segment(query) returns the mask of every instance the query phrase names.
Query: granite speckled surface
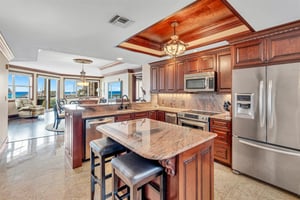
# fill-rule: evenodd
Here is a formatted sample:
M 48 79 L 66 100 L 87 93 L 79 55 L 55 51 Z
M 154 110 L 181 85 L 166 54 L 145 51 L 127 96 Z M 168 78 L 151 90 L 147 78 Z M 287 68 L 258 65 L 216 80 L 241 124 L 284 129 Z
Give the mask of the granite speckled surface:
M 158 160 L 162 160 L 166 159 L 171 158 L 181 153 L 199 145 L 216 137 L 216 134 L 213 133 L 176 125 L 158 121 L 144 118 L 146 119 L 141 119 L 121 122 L 111 123 L 98 126 L 96 129 L 111 138 L 123 145 L 132 151 L 148 159 Z
M 229 112 L 225 112 L 223 113 L 222 113 L 210 116 L 210 118 L 213 118 L 218 119 L 231 121 L 232 117 L 231 119 L 231 114 Z

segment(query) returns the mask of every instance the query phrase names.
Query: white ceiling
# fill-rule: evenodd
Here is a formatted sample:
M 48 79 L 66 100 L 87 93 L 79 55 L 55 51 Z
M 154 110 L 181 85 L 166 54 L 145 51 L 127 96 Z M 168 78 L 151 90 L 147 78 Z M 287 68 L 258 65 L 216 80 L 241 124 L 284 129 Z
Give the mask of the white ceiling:
M 155 57 L 118 48 L 116 46 L 123 41 L 151 25 L 170 15 L 185 6 L 193 2 L 192 0 L 85 0 L 5 0 L 0 0 L 0 32 L 7 42 L 15 57 L 10 63 L 21 66 L 69 74 L 79 74 L 82 66 L 78 63 L 74 63 L 72 59 L 80 57 L 88 58 L 94 60 L 93 64 L 85 65 L 85 70 L 88 75 L 99 76 L 104 74 L 108 71 L 140 67 L 142 65 L 151 62 L 159 60 Z M 244 18 L 257 31 L 300 19 L 300 0 L 294 0 L 278 1 L 270 0 L 227 0 Z M 134 21 L 129 27 L 125 28 L 113 25 L 107 22 L 116 14 L 128 18 Z M 124 58 L 124 63 L 113 68 L 99 71 L 99 67 L 115 62 L 118 57 Z

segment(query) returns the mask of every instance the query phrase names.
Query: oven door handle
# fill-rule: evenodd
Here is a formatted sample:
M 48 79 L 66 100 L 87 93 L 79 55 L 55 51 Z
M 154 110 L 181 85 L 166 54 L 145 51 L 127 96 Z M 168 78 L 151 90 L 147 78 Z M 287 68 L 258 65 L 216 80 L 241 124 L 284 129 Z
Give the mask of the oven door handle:
M 206 123 L 199 122 L 188 120 L 180 119 L 180 123 L 182 124 L 183 123 L 193 125 L 200 126 L 198 125 L 205 127 L 206 125 Z

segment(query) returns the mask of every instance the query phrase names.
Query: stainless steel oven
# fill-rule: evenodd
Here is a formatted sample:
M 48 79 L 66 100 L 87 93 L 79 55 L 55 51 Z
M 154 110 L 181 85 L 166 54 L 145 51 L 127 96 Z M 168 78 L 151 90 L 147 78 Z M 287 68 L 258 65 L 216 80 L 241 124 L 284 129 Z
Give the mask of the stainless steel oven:
M 199 110 L 188 110 L 190 111 L 179 112 L 178 115 L 178 125 L 183 126 L 194 128 L 206 131 L 208 131 L 210 130 L 209 125 L 209 116 L 217 114 L 220 114 L 216 112 L 205 111 Z
M 188 127 L 202 130 L 207 131 L 209 130 L 209 124 L 206 122 L 202 122 L 186 119 L 179 118 L 178 121 L 178 125 Z

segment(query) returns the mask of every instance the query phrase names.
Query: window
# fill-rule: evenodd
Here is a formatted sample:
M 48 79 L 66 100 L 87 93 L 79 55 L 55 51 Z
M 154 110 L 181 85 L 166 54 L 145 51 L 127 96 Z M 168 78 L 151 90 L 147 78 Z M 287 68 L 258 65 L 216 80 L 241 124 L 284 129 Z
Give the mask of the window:
M 8 99 L 10 100 L 18 98 L 28 98 L 32 99 L 33 98 L 32 93 L 33 95 L 32 88 L 32 74 L 28 74 L 13 72 L 9 72 L 8 77 Z
M 120 81 L 116 81 L 118 82 L 109 82 L 108 85 L 108 99 L 111 100 L 115 100 L 121 98 L 122 94 L 122 82 Z
M 86 82 L 89 82 L 89 86 L 81 86 L 77 83 L 82 81 L 78 79 L 64 79 L 64 96 L 68 98 L 84 96 L 98 96 L 97 89 L 98 89 L 99 81 L 94 81 L 90 80 Z

